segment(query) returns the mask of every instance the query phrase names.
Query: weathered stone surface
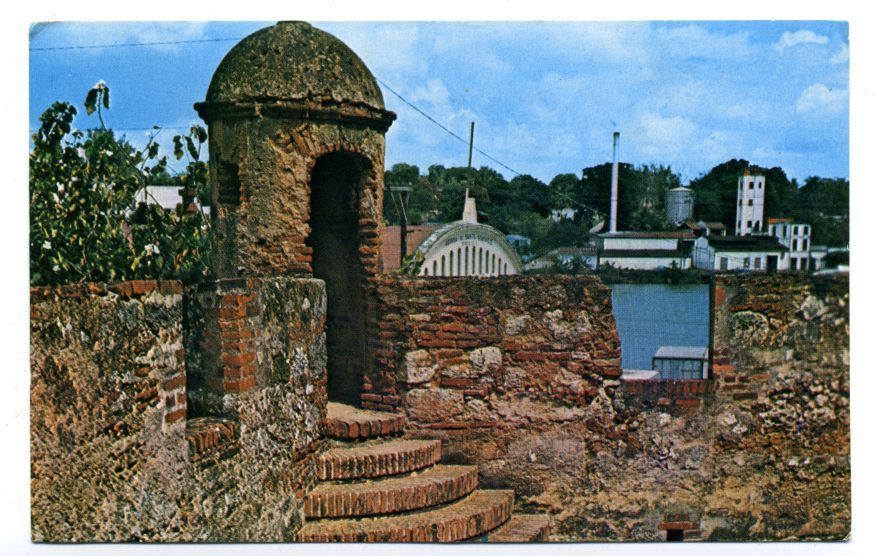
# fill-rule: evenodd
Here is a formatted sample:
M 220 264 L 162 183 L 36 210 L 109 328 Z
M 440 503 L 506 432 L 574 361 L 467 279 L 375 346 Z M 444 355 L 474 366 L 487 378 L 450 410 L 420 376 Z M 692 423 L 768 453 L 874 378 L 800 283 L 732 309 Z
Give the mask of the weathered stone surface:
M 58 542 L 99 541 L 290 541 L 300 526 L 303 493 L 315 485 L 322 421 L 325 415 L 324 288 L 319 280 L 283 279 L 208 284 L 199 291 L 188 289 L 184 295 L 127 284 L 83 289 L 78 296 L 59 297 L 37 289 L 32 300 L 37 316 L 32 321 L 32 518 L 34 540 Z M 233 361 L 245 361 L 255 381 L 249 391 L 226 390 L 222 377 Z M 220 316 L 234 303 L 245 309 L 225 318 Z M 252 352 L 252 359 L 227 357 Z M 242 323 L 232 328 L 221 327 L 230 322 Z M 187 404 L 190 394 L 197 403 Z
M 43 542 L 157 540 L 174 538 L 185 525 L 179 502 L 185 497 L 184 479 L 188 454 L 185 436 L 185 391 L 183 362 L 182 295 L 157 292 L 119 295 L 100 285 L 75 296 L 59 296 L 47 290 L 34 290 L 31 299 L 37 315 L 31 318 L 31 509 L 33 540 Z
M 499 371 L 502 364 L 502 354 L 500 348 L 493 346 L 479 348 L 472 351 L 469 356 L 475 372 L 480 375 Z
M 356 54 L 335 37 L 304 22 L 281 22 L 276 25 L 261 30 L 247 37 L 232 48 L 217 68 L 207 93 L 207 100 L 211 102 L 249 100 L 264 101 L 268 99 L 324 99 L 336 102 L 362 103 L 377 108 L 383 108 L 382 94 L 372 74 Z
M 418 384 L 430 381 L 435 374 L 438 367 L 433 362 L 432 356 L 425 350 L 416 350 L 406 354 L 404 364 L 407 375 L 407 382 L 410 384 Z
M 408 409 L 408 414 L 412 420 L 422 422 L 447 421 L 463 413 L 463 404 L 464 400 L 462 392 L 443 388 L 435 389 L 415 389 L 408 392 L 405 397 L 405 405 Z
M 551 540 L 664 540 L 666 534 L 659 524 L 688 522 L 697 525 L 685 539 L 723 540 L 844 538 L 849 526 L 848 397 L 848 283 L 803 276 L 751 276 L 717 277 L 714 381 L 621 382 L 616 374 L 618 340 L 610 314 L 610 301 L 597 284 L 585 281 L 559 295 L 554 284 L 518 277 L 486 284 L 435 280 L 386 282 L 381 293 L 385 319 L 404 331 L 398 340 L 397 361 L 414 349 L 428 352 L 437 366 L 441 390 L 461 391 L 464 401 L 463 412 L 450 419 L 435 405 L 456 409 L 455 400 L 444 405 L 437 395 L 409 394 L 420 389 L 438 391 L 439 384 L 421 385 L 404 395 L 407 414 L 436 410 L 430 421 L 413 420 L 409 436 L 442 439 L 445 461 L 479 465 L 482 487 L 515 489 L 520 506 L 549 511 L 553 524 Z M 501 350 L 502 364 L 481 373 L 480 358 L 490 346 Z M 408 388 L 390 374 L 372 378 L 372 384 Z M 405 313 L 422 314 L 432 311 L 429 321 L 405 320 Z M 459 332 L 437 334 L 449 322 Z

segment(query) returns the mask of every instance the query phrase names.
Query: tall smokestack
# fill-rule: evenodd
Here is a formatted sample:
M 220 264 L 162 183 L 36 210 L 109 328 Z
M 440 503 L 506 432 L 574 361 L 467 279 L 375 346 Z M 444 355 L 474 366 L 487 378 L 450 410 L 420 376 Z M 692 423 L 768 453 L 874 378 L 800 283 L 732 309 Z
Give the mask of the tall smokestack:
M 619 172 L 618 159 L 618 154 L 620 133 L 616 131 L 613 134 L 613 155 L 611 181 L 610 212 L 610 220 L 609 233 L 617 232 L 617 215 L 618 193 L 618 176 Z

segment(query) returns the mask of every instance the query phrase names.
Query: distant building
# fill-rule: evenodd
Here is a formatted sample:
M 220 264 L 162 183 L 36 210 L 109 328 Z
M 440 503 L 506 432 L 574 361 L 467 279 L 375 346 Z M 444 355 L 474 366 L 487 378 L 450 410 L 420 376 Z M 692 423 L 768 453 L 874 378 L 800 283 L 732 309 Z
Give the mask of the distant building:
M 693 216 L 694 200 L 694 192 L 691 188 L 683 186 L 671 189 L 666 192 L 665 209 L 667 221 L 675 225 L 688 220 Z
M 628 231 L 612 232 L 595 235 L 600 267 L 610 265 L 616 268 L 636 270 L 656 270 L 668 268 L 674 265 L 681 269 L 691 268 L 691 258 L 686 244 L 695 239 L 695 235 L 689 231 L 681 231 L 664 231 L 650 232 Z
M 145 203 L 147 206 L 156 204 L 167 210 L 176 210 L 183 201 L 182 197 L 180 194 L 181 186 L 175 185 L 148 185 L 138 191 L 135 196 L 135 203 Z M 194 200 L 196 208 L 201 210 L 204 214 L 209 216 L 210 210 L 210 206 L 202 206 L 196 196 Z
M 810 252 L 810 266 L 812 270 L 818 271 L 843 270 L 847 271 L 849 263 L 849 251 L 848 247 L 840 247 L 812 246 Z
M 722 222 L 711 222 L 697 221 L 699 222 L 686 221 L 678 226 L 678 229 L 683 230 L 691 230 L 697 238 L 704 235 L 710 235 L 727 236 L 727 228 Z
M 751 175 L 747 167 L 738 180 L 736 235 L 742 236 L 761 233 L 764 229 L 765 176 L 761 175 Z
M 503 233 L 490 226 L 478 223 L 474 198 L 467 197 L 462 220 L 445 225 L 433 231 L 417 248 L 416 255 L 419 265 L 418 275 L 446 277 L 457 276 L 494 276 L 519 274 L 523 269 L 523 263 L 514 248 Z
M 811 246 L 810 240 L 811 236 L 811 227 L 807 224 L 796 222 L 789 218 L 769 218 L 767 234 L 778 239 L 781 244 L 788 248 L 787 261 L 783 266 L 792 271 L 816 270 L 810 254 Z
M 525 236 L 514 234 L 508 234 L 506 237 L 511 244 L 520 251 L 526 252 L 531 244 L 531 239 Z
M 555 222 L 559 222 L 562 220 L 573 220 L 579 209 L 571 208 L 567 208 L 560 209 L 552 209 L 550 218 Z
M 597 267 L 598 255 L 597 247 L 591 246 L 587 247 L 563 247 L 552 250 L 538 257 L 534 258 L 525 265 L 525 270 L 537 270 L 554 268 L 558 265 L 572 265 L 576 260 L 588 268 L 594 271 Z
M 747 236 L 703 236 L 696 239 L 693 244 L 692 258 L 694 267 L 699 269 L 723 271 L 734 270 L 769 271 L 786 270 L 787 253 L 788 249 L 780 243 L 775 237 L 749 235 Z

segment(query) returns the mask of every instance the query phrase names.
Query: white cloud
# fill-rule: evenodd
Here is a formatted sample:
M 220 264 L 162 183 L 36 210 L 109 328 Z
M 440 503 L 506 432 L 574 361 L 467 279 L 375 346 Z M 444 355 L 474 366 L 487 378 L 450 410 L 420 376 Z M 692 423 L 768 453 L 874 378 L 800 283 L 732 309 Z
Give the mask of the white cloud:
M 700 25 L 692 24 L 680 27 L 658 28 L 654 36 L 658 41 L 656 53 L 682 59 L 701 58 L 719 60 L 737 60 L 746 58 L 751 54 L 752 50 L 747 33 L 735 33 L 725 34 L 712 32 Z
M 350 47 L 376 76 L 389 82 L 395 89 L 403 79 L 407 79 L 427 68 L 421 42 L 420 24 L 408 23 L 376 23 L 368 25 L 343 22 L 324 22 L 316 26 L 331 33 Z
M 643 154 L 648 161 L 671 161 L 687 150 L 694 142 L 698 127 L 691 121 L 680 116 L 664 116 L 651 112 L 646 112 L 639 115 L 633 124 L 630 135 L 636 149 Z
M 773 47 L 780 52 L 784 52 L 785 49 L 804 44 L 827 44 L 829 41 L 828 37 L 821 35 L 809 30 L 801 30 L 793 32 L 784 32 L 781 36 L 779 40 Z
M 817 83 L 808 87 L 801 95 L 796 103 L 796 110 L 800 113 L 816 112 L 820 113 L 835 114 L 842 112 L 848 105 L 848 89 L 832 89 L 821 83 Z
M 429 79 L 425 86 L 421 86 L 416 88 L 411 95 L 411 101 L 415 103 L 426 102 L 437 107 L 449 107 L 449 91 L 440 79 Z
M 847 44 L 843 43 L 840 48 L 839 52 L 829 59 L 829 64 L 843 64 L 849 61 L 849 48 Z

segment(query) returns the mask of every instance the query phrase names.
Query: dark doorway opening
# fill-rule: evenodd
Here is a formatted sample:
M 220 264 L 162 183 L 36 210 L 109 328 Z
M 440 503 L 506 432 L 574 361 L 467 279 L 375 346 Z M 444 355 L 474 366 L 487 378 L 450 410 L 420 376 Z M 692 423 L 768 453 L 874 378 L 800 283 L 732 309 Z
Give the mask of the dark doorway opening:
M 330 400 L 358 405 L 362 386 L 365 356 L 365 317 L 363 293 L 364 280 L 363 269 L 360 259 L 358 230 L 360 193 L 368 168 L 366 159 L 347 153 L 331 153 L 319 159 L 311 172 L 311 232 L 306 244 L 312 248 L 312 266 L 314 276 L 325 281 L 327 293 L 327 317 L 326 334 L 327 345 L 328 395 Z
M 666 537 L 667 542 L 683 542 L 684 538 L 684 531 L 680 529 L 668 529 L 667 532 L 667 539 Z
M 766 267 L 768 272 L 776 272 L 778 265 L 778 256 L 768 255 L 767 258 Z

